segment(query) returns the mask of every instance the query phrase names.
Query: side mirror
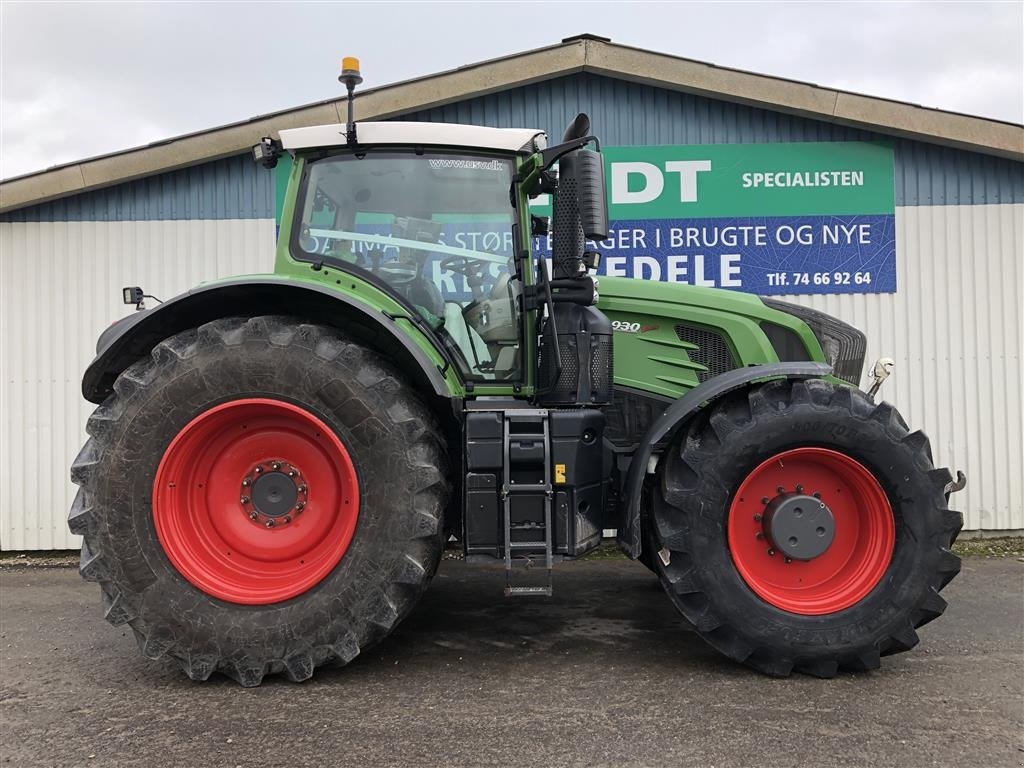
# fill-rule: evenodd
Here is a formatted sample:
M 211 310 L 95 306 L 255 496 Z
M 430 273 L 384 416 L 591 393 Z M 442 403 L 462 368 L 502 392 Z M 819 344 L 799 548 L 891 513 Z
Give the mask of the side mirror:
M 604 165 L 597 139 L 590 134 L 591 126 L 588 115 L 580 113 L 566 129 L 562 144 L 542 151 L 542 172 L 557 160 L 559 164 L 557 187 L 553 205 L 552 252 L 555 279 L 577 278 L 585 272 L 585 239 L 599 241 L 607 239 L 609 228 L 605 184 Z M 593 151 L 583 148 L 592 141 L 599 151 Z
M 582 270 L 586 239 L 600 241 L 607 238 L 609 229 L 604 180 L 604 168 L 601 153 L 583 149 L 571 151 L 559 159 L 559 174 L 553 208 L 553 250 L 554 278 L 577 277 Z
M 583 149 L 561 160 L 563 166 L 571 158 L 575 177 L 580 221 L 584 233 L 587 238 L 596 241 L 605 240 L 609 234 L 609 223 L 606 194 L 604 164 L 601 153 Z

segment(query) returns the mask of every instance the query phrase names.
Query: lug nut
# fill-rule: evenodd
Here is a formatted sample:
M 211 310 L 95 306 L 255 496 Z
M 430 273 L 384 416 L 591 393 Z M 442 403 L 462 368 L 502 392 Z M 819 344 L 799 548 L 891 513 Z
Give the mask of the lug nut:
M 272 528 L 276 525 L 275 524 L 274 520 L 270 519 L 272 520 L 267 520 L 267 521 L 265 525 L 268 529 Z
M 242 484 L 243 487 L 247 487 L 251 485 L 251 479 L 247 477 L 243 479 Z
M 792 560 L 790 557 L 786 556 L 785 559 L 785 563 L 789 564 L 790 562 L 791 564 Z
M 779 485 L 776 490 L 780 494 L 781 494 L 785 492 L 785 490 L 784 486 Z
M 250 502 L 250 497 L 244 495 L 240 497 L 240 501 L 242 504 L 246 504 Z
M 766 553 L 770 556 L 774 556 L 775 555 L 775 551 L 773 548 L 769 548 Z
M 286 524 L 291 522 L 292 518 L 291 517 L 286 515 L 282 518 L 282 522 Z
M 254 468 L 254 472 L 257 473 L 257 474 L 262 472 L 263 470 L 261 466 L 257 466 Z
M 762 515 L 760 514 L 754 514 L 753 518 L 755 522 L 758 522 L 762 521 Z
M 288 476 L 293 478 L 298 474 L 293 470 L 289 470 L 287 474 L 288 474 Z
M 271 464 L 271 468 L 276 471 L 280 469 L 281 465 L 279 462 L 272 462 Z
M 763 540 L 764 538 L 764 533 L 759 531 L 755 534 L 757 539 L 759 540 Z
M 765 496 L 761 498 L 761 503 L 767 505 L 770 501 L 769 497 Z
M 821 497 L 821 493 L 816 491 L 812 494 L 814 498 L 820 499 Z
M 304 485 L 299 485 L 296 490 L 300 493 L 306 493 L 307 489 L 307 486 L 303 484 Z
M 802 485 L 798 484 L 795 488 L 796 492 L 799 493 L 803 493 L 804 489 Z
M 295 506 L 296 510 L 301 511 L 303 510 L 305 506 L 305 502 L 304 501 L 300 501 L 295 504 Z
M 254 521 L 258 519 L 259 514 L 255 511 L 254 511 L 250 513 L 249 518 L 249 519 Z

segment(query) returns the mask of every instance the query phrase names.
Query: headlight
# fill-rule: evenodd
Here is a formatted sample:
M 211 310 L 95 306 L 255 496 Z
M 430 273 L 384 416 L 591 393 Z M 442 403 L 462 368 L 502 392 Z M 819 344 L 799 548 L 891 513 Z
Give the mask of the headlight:
M 834 376 L 859 387 L 866 351 L 866 336 L 854 326 L 845 323 L 832 316 L 814 309 L 795 304 L 761 297 L 762 302 L 767 306 L 797 317 L 808 325 L 819 342 L 827 361 L 833 368 Z

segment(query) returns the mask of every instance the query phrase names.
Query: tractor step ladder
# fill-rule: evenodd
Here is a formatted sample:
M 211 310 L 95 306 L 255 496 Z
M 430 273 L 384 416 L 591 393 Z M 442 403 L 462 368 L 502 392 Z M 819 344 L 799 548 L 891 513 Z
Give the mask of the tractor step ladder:
M 530 416 L 540 416 L 541 431 L 533 434 L 525 433 L 512 433 L 511 426 L 517 415 L 528 415 L 522 412 L 505 412 L 503 433 L 504 473 L 502 490 L 504 541 L 504 555 L 506 570 L 506 584 L 504 592 L 506 597 L 521 596 L 552 596 L 553 545 L 552 504 L 553 490 L 551 472 L 551 448 L 548 416 L 547 411 L 530 411 Z M 543 452 L 543 483 L 516 483 L 512 478 L 512 441 L 531 438 L 541 441 Z M 516 552 L 526 553 L 526 564 L 528 568 L 532 562 L 531 554 L 540 554 L 542 550 L 544 555 L 544 566 L 546 570 L 546 585 L 527 586 L 513 584 L 513 557 Z M 512 522 L 513 499 L 535 497 L 541 497 L 543 506 L 543 525 L 532 522 L 516 524 Z M 513 540 L 513 531 L 522 532 L 543 533 L 543 538 L 530 538 L 526 540 Z

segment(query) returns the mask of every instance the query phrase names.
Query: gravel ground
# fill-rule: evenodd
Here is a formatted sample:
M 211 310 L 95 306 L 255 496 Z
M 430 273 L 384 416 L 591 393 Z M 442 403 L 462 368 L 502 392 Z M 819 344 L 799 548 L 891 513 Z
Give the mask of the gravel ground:
M 447 559 L 423 601 L 393 636 L 345 669 L 323 671 L 302 686 L 274 680 L 247 691 L 220 677 L 205 684 L 190 683 L 173 664 L 143 660 L 127 632 L 102 622 L 95 585 L 81 583 L 72 567 L 4 567 L 0 572 L 0 762 L 20 766 L 251 766 L 324 765 L 701 766 L 1024 766 L 1024 564 L 1014 558 L 968 558 L 961 576 L 943 592 L 951 604 L 946 616 L 922 630 L 922 644 L 909 653 L 885 659 L 881 672 L 843 675 L 829 682 L 800 676 L 774 681 L 723 660 L 680 622 L 656 581 L 641 565 L 620 559 L 600 559 L 563 565 L 556 572 L 556 595 L 552 600 L 508 601 L 501 596 L 503 573 L 496 569 Z

